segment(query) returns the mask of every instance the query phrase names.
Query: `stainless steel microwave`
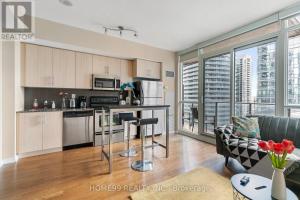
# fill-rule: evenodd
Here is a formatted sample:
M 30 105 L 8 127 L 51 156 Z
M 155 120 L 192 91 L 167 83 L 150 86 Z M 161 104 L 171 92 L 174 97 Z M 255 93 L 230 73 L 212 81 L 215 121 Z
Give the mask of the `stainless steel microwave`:
M 94 90 L 108 90 L 112 91 L 116 90 L 120 90 L 120 79 L 115 77 L 109 77 L 101 75 L 93 75 L 92 83 L 93 89 Z

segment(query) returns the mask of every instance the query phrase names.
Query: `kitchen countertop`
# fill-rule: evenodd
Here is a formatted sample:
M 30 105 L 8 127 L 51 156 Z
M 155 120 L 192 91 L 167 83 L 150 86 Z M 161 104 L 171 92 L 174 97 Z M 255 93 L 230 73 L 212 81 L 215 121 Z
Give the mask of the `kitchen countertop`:
M 106 105 L 108 106 L 103 106 L 104 108 L 109 109 L 130 109 L 139 108 L 139 109 L 146 108 L 144 109 L 148 108 L 146 109 L 157 108 L 163 108 L 170 107 L 170 105 Z
M 48 108 L 50 109 L 26 109 L 21 111 L 17 111 L 17 113 L 23 113 L 38 112 L 61 112 L 59 111 L 64 112 L 82 111 L 86 111 L 95 110 L 92 108 L 87 108 L 83 109 L 81 108 L 69 109 L 71 108 L 64 109 L 56 108 L 58 109 L 54 109 Z

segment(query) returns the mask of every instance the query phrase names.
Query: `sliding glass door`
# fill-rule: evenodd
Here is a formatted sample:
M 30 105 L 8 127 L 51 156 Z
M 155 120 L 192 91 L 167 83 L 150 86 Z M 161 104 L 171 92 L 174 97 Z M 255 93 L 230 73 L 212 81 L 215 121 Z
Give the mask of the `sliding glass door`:
M 229 53 L 224 54 L 204 59 L 204 95 L 204 110 L 203 125 L 204 133 L 209 134 L 213 134 L 215 127 L 227 124 L 230 122 L 231 108 L 230 104 L 231 84 L 231 74 L 230 76 L 231 68 L 231 54 Z
M 270 41 L 262 42 L 234 50 L 235 63 L 234 77 L 235 79 L 234 86 L 235 115 L 239 116 L 256 115 L 275 115 L 275 71 L 276 43 L 273 39 Z
M 198 57 L 197 59 L 191 60 L 182 64 L 181 67 L 181 78 L 182 82 L 181 89 L 181 103 L 180 101 L 181 109 L 181 129 L 187 133 L 188 134 L 198 135 L 198 122 L 199 124 L 198 117 L 198 80 L 199 70 Z

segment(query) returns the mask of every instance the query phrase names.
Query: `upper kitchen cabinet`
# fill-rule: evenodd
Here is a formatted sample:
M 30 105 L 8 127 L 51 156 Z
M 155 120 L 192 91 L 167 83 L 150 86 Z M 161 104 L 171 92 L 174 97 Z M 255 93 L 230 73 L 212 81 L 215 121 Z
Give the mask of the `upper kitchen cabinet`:
M 121 71 L 121 60 L 119 59 L 107 57 L 103 56 L 93 55 L 93 74 L 108 76 L 115 77 L 120 77 Z
M 92 87 L 91 82 L 92 84 L 93 65 L 93 56 L 89 54 L 76 52 L 76 88 L 83 89 L 91 89 Z
M 23 69 L 23 77 L 22 86 L 27 87 L 52 87 L 53 82 L 52 77 L 52 48 L 37 45 L 27 44 L 22 44 L 22 49 L 21 54 L 23 58 L 24 59 L 22 63 Z
M 59 49 L 53 49 L 53 87 L 60 88 L 75 88 L 76 67 L 75 66 L 75 52 L 67 50 Z
M 121 60 L 121 76 L 120 78 L 122 83 L 128 82 L 132 82 L 133 70 L 133 61 L 127 60 Z
M 107 57 L 95 55 L 93 55 L 92 58 L 92 70 L 93 74 L 100 75 L 108 75 L 109 72 L 107 62 Z
M 107 61 L 109 68 L 109 76 L 116 77 L 120 78 L 121 74 L 121 61 L 120 59 L 108 57 L 107 60 Z
M 150 61 L 141 59 L 135 59 L 133 63 L 133 76 L 135 77 L 139 77 L 155 79 L 161 80 L 161 63 L 157 62 Z

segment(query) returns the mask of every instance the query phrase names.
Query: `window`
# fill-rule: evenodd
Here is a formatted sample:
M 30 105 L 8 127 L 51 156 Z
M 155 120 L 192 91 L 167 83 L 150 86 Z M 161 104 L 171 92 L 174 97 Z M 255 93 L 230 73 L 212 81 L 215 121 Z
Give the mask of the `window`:
M 299 30 L 289 31 L 288 48 L 288 67 L 287 74 L 288 78 L 287 89 L 287 101 L 288 105 L 300 105 L 300 32 Z
M 275 72 L 276 42 L 268 42 L 265 43 L 254 45 L 235 51 L 235 87 L 234 91 L 235 97 L 235 115 L 239 116 L 243 116 L 255 114 L 260 114 L 275 115 Z
M 182 129 L 189 132 L 198 134 L 198 116 L 196 116 L 198 111 L 198 67 L 199 69 L 198 61 L 189 61 L 191 62 L 183 63 L 182 66 L 181 74 L 182 78 L 182 98 L 181 96 L 182 102 Z
M 230 53 L 225 54 L 209 58 L 204 61 L 204 131 L 207 133 L 213 133 L 213 131 L 216 126 L 228 124 L 230 121 L 230 62 L 231 58 L 230 57 Z

